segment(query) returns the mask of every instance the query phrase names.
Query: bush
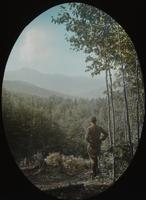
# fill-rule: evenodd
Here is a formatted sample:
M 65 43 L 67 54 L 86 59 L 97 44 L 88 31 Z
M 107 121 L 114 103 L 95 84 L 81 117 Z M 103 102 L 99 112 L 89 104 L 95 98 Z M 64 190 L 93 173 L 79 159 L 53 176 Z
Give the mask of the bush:
M 61 164 L 59 163 L 63 162 L 61 160 L 62 158 L 60 153 L 56 152 L 54 153 L 50 153 L 45 160 L 48 165 L 55 167 L 59 165 Z
M 57 152 L 53 153 L 50 153 L 45 160 L 47 165 L 50 166 L 54 167 L 59 168 L 65 172 L 66 173 L 70 175 L 72 175 L 83 172 L 84 171 L 89 168 L 89 162 L 86 160 L 80 157 L 76 157 L 72 155 L 68 156 L 61 154 Z

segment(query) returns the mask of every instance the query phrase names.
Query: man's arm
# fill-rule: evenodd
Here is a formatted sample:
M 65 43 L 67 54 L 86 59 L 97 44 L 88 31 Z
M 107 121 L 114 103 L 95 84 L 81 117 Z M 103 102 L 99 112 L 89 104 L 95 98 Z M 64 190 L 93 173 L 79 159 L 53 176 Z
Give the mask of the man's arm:
M 101 141 L 103 141 L 108 137 L 108 133 L 102 128 L 100 126 L 101 133 L 103 134 L 103 138 L 102 136 Z
M 86 134 L 85 133 L 85 138 L 87 142 L 90 142 L 90 138 L 89 135 L 90 129 L 88 127 Z

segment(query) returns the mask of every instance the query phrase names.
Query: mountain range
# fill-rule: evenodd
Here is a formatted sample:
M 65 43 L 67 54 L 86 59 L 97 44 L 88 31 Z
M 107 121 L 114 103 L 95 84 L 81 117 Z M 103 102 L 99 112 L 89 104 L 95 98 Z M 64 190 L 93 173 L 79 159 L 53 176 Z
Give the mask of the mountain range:
M 21 81 L 12 81 L 4 80 L 3 84 L 3 88 L 5 88 L 5 89 L 14 93 L 18 93 L 22 95 L 28 95 L 37 96 L 41 97 L 48 98 L 52 96 L 55 96 L 65 98 L 71 98 L 72 100 L 73 96 L 67 95 L 62 93 L 56 92 L 42 88 L 41 88 L 29 83 Z
M 61 74 L 54 74 L 42 73 L 33 69 L 25 68 L 21 68 L 21 69 L 13 71 L 6 71 L 4 77 L 4 82 L 3 87 L 4 87 L 9 90 L 16 92 L 21 92 L 45 97 L 49 97 L 50 95 L 54 95 L 64 97 L 70 97 L 70 98 L 74 97 L 89 98 L 89 99 L 94 98 L 103 97 L 103 93 L 105 90 L 105 80 L 101 77 L 93 78 L 81 76 L 69 76 Z

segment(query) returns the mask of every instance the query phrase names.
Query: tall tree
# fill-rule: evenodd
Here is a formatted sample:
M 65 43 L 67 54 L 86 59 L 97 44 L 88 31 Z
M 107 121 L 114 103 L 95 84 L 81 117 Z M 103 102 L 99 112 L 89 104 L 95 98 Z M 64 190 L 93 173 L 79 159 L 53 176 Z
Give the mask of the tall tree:
M 139 84 L 139 71 L 138 62 L 137 57 L 135 61 L 136 67 L 136 74 L 137 88 L 137 139 L 139 143 L 140 136 L 139 121 L 139 106 L 140 98 L 140 94 L 138 93 L 140 93 L 139 89 L 140 91 Z
M 133 149 L 132 138 L 130 125 L 129 112 L 128 103 L 126 89 L 125 76 L 124 71 L 124 67 L 122 63 L 122 67 L 123 81 L 123 88 L 125 103 L 126 113 L 127 125 L 128 129 L 128 133 L 129 141 L 131 149 L 131 156 L 133 156 Z
M 107 93 L 107 97 L 108 109 L 108 127 L 109 137 L 110 141 L 109 141 L 112 148 L 113 146 L 113 140 L 111 126 L 111 114 L 110 99 L 109 90 L 108 75 L 108 71 L 106 68 L 106 88 L 107 92 L 105 93 Z
M 115 69 L 121 70 L 121 59 L 122 61 L 122 66 L 127 65 L 131 63 L 133 58 L 133 47 L 129 41 L 129 39 L 127 35 L 120 25 L 117 24 L 110 16 L 103 12 L 91 6 L 84 4 L 75 3 L 71 3 L 66 6 L 62 6 L 63 11 L 59 13 L 57 19 L 52 18 L 52 22 L 59 24 L 64 24 L 66 28 L 67 32 L 70 32 L 66 38 L 68 42 L 70 42 L 72 49 L 78 51 L 83 50 L 88 55 L 85 62 L 90 64 L 85 67 L 87 67 L 86 71 L 90 71 L 92 76 L 100 74 L 101 71 Z M 130 144 L 131 148 L 132 153 L 132 142 L 130 128 L 128 105 L 126 90 L 125 84 L 124 73 L 123 74 L 123 79 L 124 95 L 127 120 L 129 137 Z M 109 73 L 110 81 L 111 85 L 110 89 L 113 118 L 113 143 L 115 136 L 115 117 L 113 100 L 112 83 L 111 73 Z M 120 50 L 119 48 L 119 42 L 122 42 L 122 47 Z M 124 51 L 120 51 L 123 47 Z M 123 67 L 122 72 L 124 72 Z

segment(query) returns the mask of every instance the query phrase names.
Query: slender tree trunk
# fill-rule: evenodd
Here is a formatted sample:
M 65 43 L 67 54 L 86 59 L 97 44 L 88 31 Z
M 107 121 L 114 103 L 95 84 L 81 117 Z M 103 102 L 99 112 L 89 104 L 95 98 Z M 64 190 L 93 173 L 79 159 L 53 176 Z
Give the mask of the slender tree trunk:
M 127 96 L 126 88 L 125 77 L 124 68 L 122 63 L 122 71 L 123 85 L 123 90 L 125 102 L 126 116 L 127 122 L 128 134 L 129 140 L 131 151 L 131 156 L 133 156 L 133 148 L 132 141 L 131 130 L 130 126 L 129 113 L 128 103 Z
M 124 109 L 124 123 L 125 135 L 124 134 L 125 139 L 125 143 L 127 143 L 127 126 L 126 117 L 126 113 Z
M 113 146 L 115 143 L 115 112 L 113 100 L 113 93 L 112 80 L 112 76 L 110 68 L 109 70 L 110 83 L 110 87 L 111 101 L 112 111 L 113 125 Z
M 112 70 L 108 69 L 110 81 L 110 93 L 111 99 L 112 113 L 113 128 L 113 135 L 112 139 L 113 149 L 113 179 L 115 183 L 115 154 L 114 152 L 115 148 L 114 150 L 115 144 L 115 113 L 113 99 L 113 88 L 112 84 L 113 86 L 112 81 L 112 76 L 111 71 Z
M 113 140 L 112 136 L 111 123 L 111 119 L 110 115 L 111 111 L 110 106 L 110 99 L 109 92 L 108 77 L 108 71 L 106 68 L 106 82 L 107 96 L 108 110 L 108 128 L 109 136 L 110 146 L 113 147 Z
M 138 71 L 139 73 L 138 66 L 138 62 L 136 58 L 136 73 L 137 87 L 137 137 L 138 143 L 140 138 L 139 124 L 139 102 L 140 98 L 139 89 L 139 78 Z

